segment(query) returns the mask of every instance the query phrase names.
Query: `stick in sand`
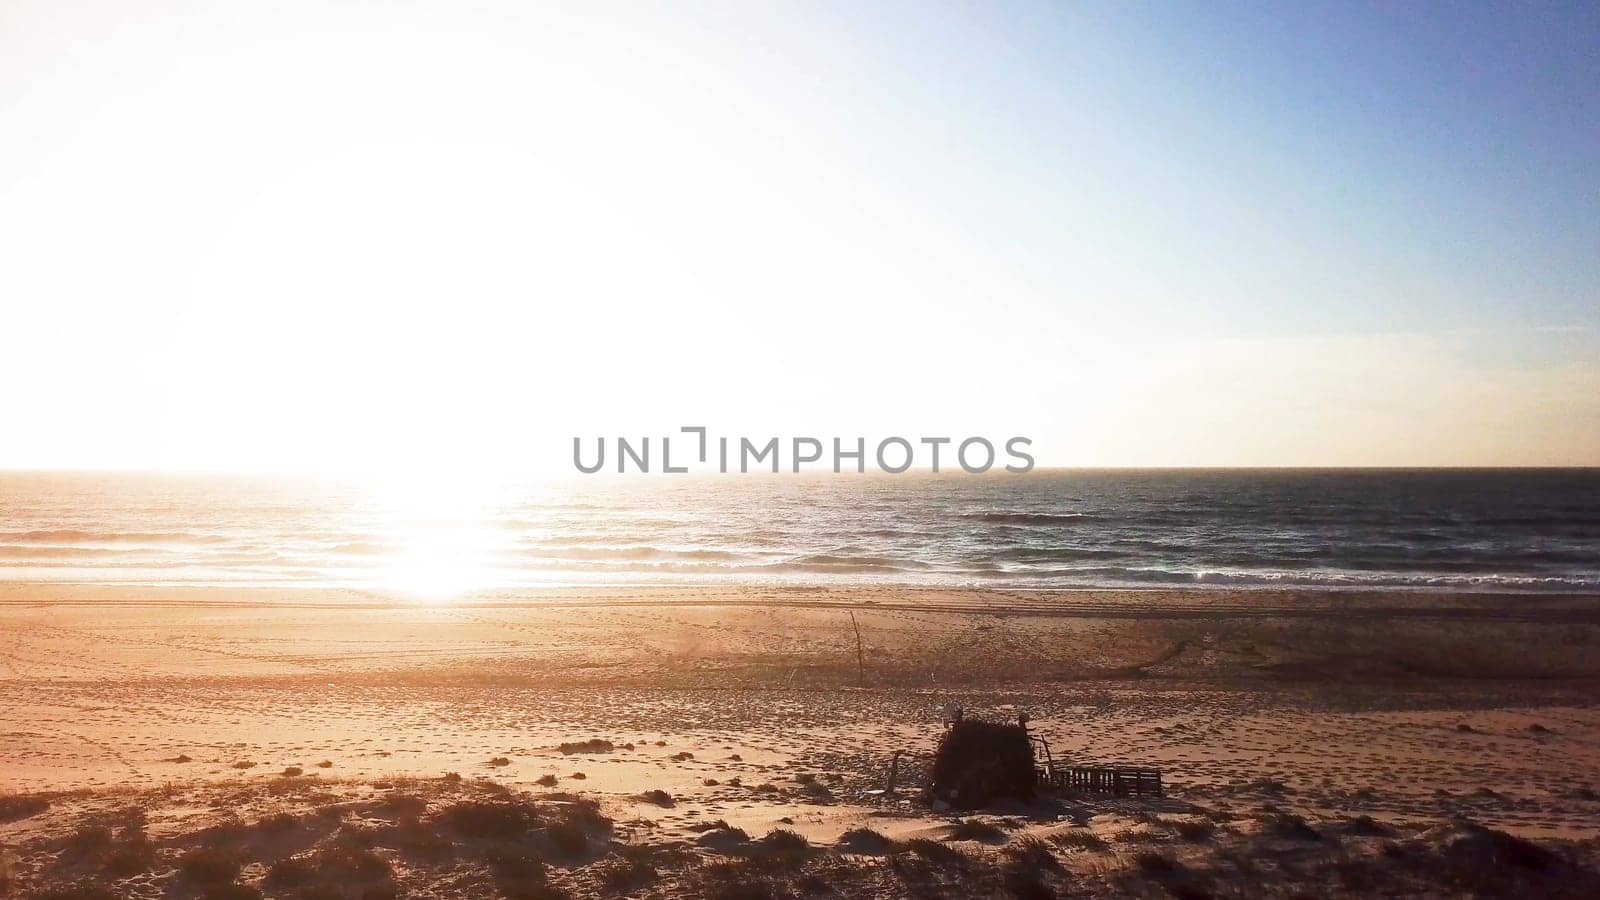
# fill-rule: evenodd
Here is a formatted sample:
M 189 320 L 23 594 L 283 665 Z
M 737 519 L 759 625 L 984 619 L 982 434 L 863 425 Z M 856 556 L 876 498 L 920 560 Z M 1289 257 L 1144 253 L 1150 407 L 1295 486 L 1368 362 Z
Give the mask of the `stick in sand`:
M 860 629 L 852 610 L 849 614 L 855 634 L 858 665 L 858 686 L 864 686 L 864 661 Z

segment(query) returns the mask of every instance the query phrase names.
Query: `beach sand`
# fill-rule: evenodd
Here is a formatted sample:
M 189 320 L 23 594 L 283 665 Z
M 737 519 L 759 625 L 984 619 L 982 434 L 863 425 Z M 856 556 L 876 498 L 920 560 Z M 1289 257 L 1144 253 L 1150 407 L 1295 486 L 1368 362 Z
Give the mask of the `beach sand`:
M 1 586 L 0 604 L 0 884 L 17 895 L 95 883 L 120 896 L 700 896 L 1100 895 L 1491 894 L 1506 891 L 1593 896 L 1600 816 L 1600 598 L 1203 590 L 1030 592 L 880 588 L 596 588 L 489 594 L 429 605 L 356 591 L 32 585 Z M 971 717 L 1012 720 L 1022 711 L 1059 760 L 1159 766 L 1165 798 L 1055 797 L 957 818 L 916 796 L 949 702 Z M 894 754 L 902 754 L 898 792 L 885 793 Z

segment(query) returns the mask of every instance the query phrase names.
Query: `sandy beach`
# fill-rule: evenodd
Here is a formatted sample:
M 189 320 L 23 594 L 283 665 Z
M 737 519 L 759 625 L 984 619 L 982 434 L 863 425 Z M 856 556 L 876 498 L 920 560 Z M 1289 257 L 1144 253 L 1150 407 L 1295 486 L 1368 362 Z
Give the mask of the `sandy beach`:
M 1318 890 L 1336 876 L 1348 893 L 1493 892 L 1496 877 L 1579 893 L 1589 889 L 1600 820 L 1600 598 L 1246 591 L 1024 592 L 858 588 L 599 588 L 489 594 L 428 606 L 356 591 L 8 585 L 0 589 L 0 834 L 7 884 L 23 893 L 93 881 L 120 896 L 203 895 L 219 886 L 297 897 L 317 884 L 341 897 L 379 890 L 402 896 L 584 895 L 695 896 L 760 885 L 774 894 L 1017 894 L 1026 886 L 1094 894 L 1240 891 L 1246 864 L 1263 894 Z M 1056 797 L 959 818 L 917 796 L 948 703 L 979 719 L 1014 720 L 1020 711 L 1063 761 L 1160 767 L 1164 798 Z M 474 803 L 592 811 L 591 833 L 578 846 L 539 853 L 538 875 L 505 875 L 449 817 Z M 318 870 L 290 886 L 273 868 L 345 846 L 352 828 L 376 860 L 362 877 Z M 201 848 L 229 854 L 228 870 L 209 880 L 183 861 Z M 131 841 L 146 854 L 122 876 L 104 867 Z M 776 828 L 805 838 L 791 853 L 761 839 Z M 424 831 L 441 857 L 406 849 Z M 895 752 L 902 756 L 897 792 L 886 791 Z M 274 819 L 294 838 L 258 832 Z

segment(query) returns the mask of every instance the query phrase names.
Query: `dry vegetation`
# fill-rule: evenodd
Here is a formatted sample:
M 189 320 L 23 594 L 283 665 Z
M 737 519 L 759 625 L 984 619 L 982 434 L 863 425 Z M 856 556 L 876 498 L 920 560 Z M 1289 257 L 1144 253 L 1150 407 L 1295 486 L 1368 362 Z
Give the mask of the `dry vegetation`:
M 941 837 L 898 840 L 871 828 L 853 828 L 825 846 L 783 827 L 756 838 L 721 821 L 704 823 L 695 842 L 624 833 L 603 807 L 581 796 L 514 791 L 489 780 L 457 781 L 438 779 L 383 783 L 331 782 L 283 790 L 219 788 L 127 795 L 118 811 L 83 820 L 58 837 L 41 828 L 15 846 L 3 875 L 5 896 L 60 898 L 175 896 L 213 898 L 560 897 L 1057 896 L 1302 896 L 1335 890 L 1363 896 L 1468 895 L 1597 896 L 1596 842 L 1539 844 L 1469 822 L 1385 825 L 1366 817 L 1313 822 L 1291 814 L 1263 809 L 1239 814 L 1182 804 L 1183 818 L 1147 813 L 1097 815 L 1093 829 L 1056 824 L 1058 808 L 1044 801 L 1029 815 L 955 821 Z M 250 820 L 214 810 L 253 810 Z M 158 837 L 147 828 L 156 819 L 165 824 Z

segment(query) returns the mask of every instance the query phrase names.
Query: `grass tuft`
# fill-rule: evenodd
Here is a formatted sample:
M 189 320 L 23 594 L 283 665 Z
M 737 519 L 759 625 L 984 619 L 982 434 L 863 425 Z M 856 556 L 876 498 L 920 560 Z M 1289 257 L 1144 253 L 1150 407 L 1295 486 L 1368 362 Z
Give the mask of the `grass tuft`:
M 966 840 L 995 843 L 1005 840 L 1005 832 L 994 825 L 974 819 L 966 819 L 957 822 L 950 828 L 949 839 L 954 840 Z
M 50 806 L 50 801 L 44 797 L 33 795 L 5 795 L 0 797 L 0 822 L 10 822 L 34 816 L 47 810 Z
M 1368 815 L 1363 814 L 1352 819 L 1345 823 L 1342 830 L 1347 834 L 1365 836 L 1387 837 L 1395 833 L 1392 828 Z
M 1266 832 L 1276 838 L 1301 841 L 1316 841 L 1321 839 L 1322 835 L 1301 816 L 1289 813 L 1279 812 L 1266 819 Z
M 531 804 L 505 800 L 465 800 L 446 807 L 440 815 L 447 825 L 457 832 L 468 837 L 505 839 L 524 835 L 535 823 L 537 818 Z
M 846 831 L 839 837 L 837 844 L 850 852 L 867 855 L 878 855 L 894 851 L 898 846 L 894 840 L 873 829 L 858 827 Z
M 760 846 L 774 855 L 783 856 L 798 856 L 806 854 L 811 848 L 809 841 L 803 836 L 790 829 L 777 828 L 770 831 L 760 839 Z
M 280 834 L 295 830 L 300 824 L 298 817 L 288 812 L 278 812 L 259 819 L 256 824 L 256 828 L 262 832 Z
M 965 867 L 972 859 L 958 849 L 941 842 L 926 838 L 913 838 L 905 843 L 905 850 L 932 865 L 942 867 Z
M 657 789 L 653 789 L 644 792 L 637 797 L 642 801 L 665 808 L 669 808 L 675 806 L 675 800 L 672 795 L 662 790 Z
M 1105 851 L 1109 849 L 1109 843 L 1087 828 L 1076 828 L 1071 830 L 1057 833 L 1050 836 L 1049 840 L 1058 846 L 1065 848 L 1098 851 Z
M 1025 837 L 1003 848 L 1002 853 L 1017 865 L 1039 870 L 1058 872 L 1062 871 L 1062 866 L 1048 843 L 1036 837 Z

